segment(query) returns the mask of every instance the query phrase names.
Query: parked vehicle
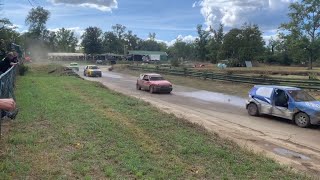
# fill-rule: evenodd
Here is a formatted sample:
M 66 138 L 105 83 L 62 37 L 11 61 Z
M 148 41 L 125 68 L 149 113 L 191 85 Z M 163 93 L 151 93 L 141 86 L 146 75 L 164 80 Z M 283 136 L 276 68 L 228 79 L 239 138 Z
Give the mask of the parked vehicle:
M 102 77 L 102 73 L 100 69 L 99 70 L 98 66 L 94 65 L 87 65 L 84 70 L 84 76 L 93 77 Z
M 107 64 L 107 61 L 105 60 L 96 60 L 96 64 L 100 64 L 103 65 Z
M 320 102 L 318 101 L 306 92 L 299 88 L 282 86 L 255 86 L 250 90 L 249 95 L 249 99 L 246 104 L 246 107 L 249 115 L 256 116 L 264 114 L 275 116 L 291 120 L 297 125 L 304 128 L 310 126 L 311 124 L 316 125 L 320 125 Z
M 140 74 L 139 78 L 137 79 L 136 88 L 138 90 L 142 90 L 140 89 L 147 90 L 151 93 L 160 92 L 171 93 L 172 89 L 172 84 L 168 81 L 163 78 L 160 74 L 148 73 L 146 74 Z

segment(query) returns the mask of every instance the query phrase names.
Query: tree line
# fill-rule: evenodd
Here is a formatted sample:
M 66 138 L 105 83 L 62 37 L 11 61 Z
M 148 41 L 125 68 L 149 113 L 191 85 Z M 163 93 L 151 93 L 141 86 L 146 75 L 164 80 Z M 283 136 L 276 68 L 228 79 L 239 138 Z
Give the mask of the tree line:
M 226 60 L 240 66 L 244 64 L 244 61 L 257 61 L 263 63 L 288 65 L 295 64 L 308 64 L 312 69 L 312 63 L 320 58 L 320 0 L 301 0 L 303 1 L 291 3 L 289 7 L 289 22 L 279 25 L 278 36 L 272 38 L 267 42 L 264 41 L 262 34 L 263 34 L 258 25 L 245 23 L 239 28 L 233 28 L 226 32 L 222 23 L 216 30 L 211 27 L 204 29 L 201 24 L 197 26 L 197 38 L 193 41 L 186 42 L 178 38 L 173 45 L 168 46 L 166 43 L 157 41 L 155 33 L 149 33 L 149 37 L 145 40 L 140 38 L 130 30 L 127 29 L 124 25 L 118 24 L 111 26 L 111 30 L 104 32 L 98 27 L 87 27 L 81 37 L 81 44 L 74 31 L 62 28 L 55 32 L 47 30 L 46 23 L 50 16 L 50 12 L 42 7 L 32 8 L 26 19 L 26 23 L 29 27 L 28 32 L 22 33 L 18 33 L 12 25 L 9 19 L 0 18 L 0 36 L 9 42 L 15 42 L 22 45 L 27 49 L 41 48 L 45 47 L 49 52 L 72 52 L 81 51 L 87 54 L 114 53 L 119 54 L 125 54 L 130 50 L 163 51 L 169 53 L 169 59 L 175 60 L 206 61 L 214 63 L 218 63 L 222 60 Z M 80 45 L 80 49 L 76 48 Z

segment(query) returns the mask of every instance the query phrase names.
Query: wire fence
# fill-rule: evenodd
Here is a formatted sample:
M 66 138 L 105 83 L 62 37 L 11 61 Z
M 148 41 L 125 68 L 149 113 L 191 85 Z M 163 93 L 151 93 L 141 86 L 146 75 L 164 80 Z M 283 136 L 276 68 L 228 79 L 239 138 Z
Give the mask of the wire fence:
M 142 66 L 130 65 L 127 67 L 131 70 L 134 70 L 148 72 L 154 72 L 159 73 L 179 76 L 192 77 L 204 79 L 224 81 L 243 83 L 251 84 L 270 85 L 292 86 L 301 88 L 306 89 L 316 90 L 320 90 L 320 80 L 297 79 L 279 78 L 274 78 L 263 76 L 262 77 L 243 75 L 236 75 L 224 73 L 220 73 L 205 71 L 200 71 L 188 69 L 163 68 L 161 67 L 154 67 Z
M 15 83 L 16 75 L 17 66 L 12 66 L 11 68 L 4 73 L 0 75 L 0 98 L 11 98 L 15 99 L 14 92 Z M 2 118 L 0 118 L 0 135 L 1 137 L 1 132 Z M 2 109 L 1 111 L 1 116 L 2 114 Z

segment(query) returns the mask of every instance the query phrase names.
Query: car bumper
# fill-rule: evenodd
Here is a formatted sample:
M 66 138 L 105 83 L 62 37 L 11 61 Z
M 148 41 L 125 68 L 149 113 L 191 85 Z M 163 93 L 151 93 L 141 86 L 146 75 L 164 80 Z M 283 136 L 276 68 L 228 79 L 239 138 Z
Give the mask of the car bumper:
M 162 86 L 156 86 L 155 88 L 154 86 L 154 91 L 157 92 L 171 92 L 173 88 L 172 87 Z
M 90 72 L 89 71 L 88 76 L 95 77 L 99 77 L 103 74 L 100 72 Z
M 310 116 L 310 123 L 314 125 L 320 125 L 320 116 Z

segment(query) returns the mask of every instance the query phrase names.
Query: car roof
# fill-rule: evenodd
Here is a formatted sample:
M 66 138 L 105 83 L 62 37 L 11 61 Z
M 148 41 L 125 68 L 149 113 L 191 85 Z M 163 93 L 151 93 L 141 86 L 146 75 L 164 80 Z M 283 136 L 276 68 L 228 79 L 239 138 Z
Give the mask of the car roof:
M 160 74 L 152 73 L 146 73 L 144 74 L 140 74 L 142 75 L 155 76 L 162 76 Z
M 98 66 L 96 65 L 86 65 L 91 67 L 92 66 Z
M 302 90 L 300 88 L 287 86 L 283 86 L 269 85 L 256 85 L 254 86 L 258 88 L 262 87 L 273 88 L 285 90 Z

